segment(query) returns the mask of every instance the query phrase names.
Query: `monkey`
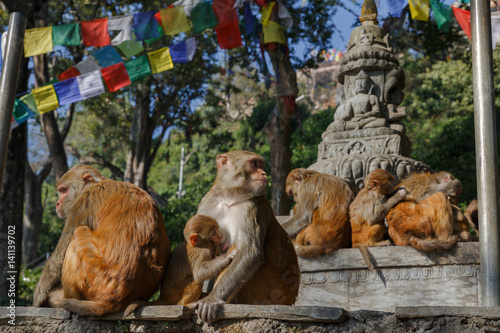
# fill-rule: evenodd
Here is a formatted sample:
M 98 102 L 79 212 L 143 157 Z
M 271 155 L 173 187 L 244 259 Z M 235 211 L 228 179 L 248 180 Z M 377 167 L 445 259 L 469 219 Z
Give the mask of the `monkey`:
M 458 196 L 462 191 L 462 186 L 461 182 L 449 173 L 444 171 L 441 171 L 433 173 L 429 172 L 414 173 L 403 179 L 396 187 L 397 188 L 402 186 L 406 188 L 408 192 L 410 192 L 417 203 L 421 202 L 434 193 L 441 192 L 447 195 L 451 203 L 456 204 L 458 203 Z
M 473 199 L 467 207 L 464 213 L 464 214 L 468 220 L 469 221 L 473 223 L 475 229 L 477 230 L 478 228 L 478 219 L 479 221 L 478 214 L 478 201 L 477 199 Z
M 198 316 L 207 323 L 214 320 L 219 309 L 227 302 L 242 304 L 269 304 L 292 305 L 297 295 L 300 282 L 300 272 L 296 255 L 291 240 L 276 219 L 272 208 L 265 195 L 267 187 L 267 174 L 263 169 L 266 161 L 258 154 L 240 150 L 220 154 L 216 157 L 217 175 L 212 187 L 199 203 L 197 214 L 209 215 L 218 221 L 224 246 L 230 249 L 237 248 L 238 254 L 218 277 L 214 287 L 209 295 L 189 305 L 189 308 L 198 310 Z
M 418 204 L 415 200 L 401 202 L 390 210 L 387 216 L 389 235 L 396 245 L 410 245 L 415 248 L 422 251 L 429 251 L 448 250 L 457 243 L 458 237 L 453 235 L 454 227 L 454 219 L 451 205 L 448 196 L 442 192 L 438 192 L 429 196 Z
M 374 270 L 373 264 L 370 261 L 366 247 L 371 246 L 387 246 L 392 244 L 389 240 L 383 240 L 386 230 L 384 220 L 389 210 L 403 200 L 411 199 L 411 195 L 409 195 L 405 187 L 400 187 L 394 194 L 395 177 L 388 171 L 381 169 L 377 169 L 370 172 L 365 179 L 364 184 L 364 188 L 359 191 L 349 208 L 350 222 L 352 230 L 352 247 L 359 249 L 364 261 L 370 270 Z
M 293 197 L 296 204 L 293 217 L 281 225 L 293 240 L 297 255 L 303 257 L 315 257 L 342 248 L 348 247 L 351 239 L 351 227 L 349 221 L 349 204 L 353 201 L 354 195 L 347 182 L 335 176 L 301 168 L 291 170 L 286 180 L 286 193 Z
M 184 235 L 185 241 L 178 245 L 171 254 L 160 289 L 160 295 L 158 300 L 150 303 L 144 301 L 131 303 L 124 312 L 124 319 L 139 306 L 144 305 L 186 305 L 198 300 L 202 293 L 203 281 L 214 277 L 219 274 L 221 270 L 231 262 L 237 254 L 238 250 L 234 249 L 225 254 L 217 256 L 220 252 L 221 237 L 218 224 L 215 219 L 204 215 L 194 215 L 186 224 L 184 230 Z
M 102 315 L 123 310 L 134 300 L 147 300 L 156 290 L 161 281 L 170 252 L 170 245 L 161 213 L 151 197 L 143 190 L 132 184 L 107 179 L 94 168 L 86 165 L 75 165 L 56 184 L 59 196 L 56 206 L 57 215 L 65 220 L 63 231 L 55 250 L 45 265 L 34 293 L 34 306 L 45 306 L 60 307 L 80 315 Z

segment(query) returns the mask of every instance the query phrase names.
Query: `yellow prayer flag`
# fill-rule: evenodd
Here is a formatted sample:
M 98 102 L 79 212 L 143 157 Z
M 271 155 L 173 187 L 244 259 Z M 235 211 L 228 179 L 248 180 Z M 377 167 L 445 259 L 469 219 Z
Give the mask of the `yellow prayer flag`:
M 151 68 L 152 74 L 154 74 L 171 69 L 174 67 L 172 59 L 168 47 L 166 47 L 156 51 L 148 53 L 148 56 Z
M 30 57 L 35 55 L 44 54 L 53 51 L 52 29 L 52 25 L 48 27 L 32 29 L 25 30 L 24 49 L 25 57 Z
M 35 98 L 36 105 L 40 114 L 51 111 L 55 109 L 59 106 L 58 99 L 54 88 L 52 84 L 35 89 L 32 90 L 33 97 Z
M 282 27 L 281 24 L 277 23 L 273 21 L 268 21 L 268 25 L 263 25 L 264 43 L 264 44 L 276 42 L 277 43 L 286 44 L 286 38 Z
M 185 13 L 183 6 L 177 6 L 177 7 L 162 9 L 160 10 L 160 14 L 163 27 L 166 35 L 173 36 L 182 32 L 187 32 L 191 30 L 190 25 Z
M 409 4 L 411 15 L 413 20 L 428 21 L 429 19 L 430 6 L 429 5 L 429 0 L 409 0 Z
M 272 2 L 267 4 L 269 5 L 266 7 L 262 7 L 260 11 L 262 15 L 261 20 L 262 25 L 266 26 L 268 24 L 273 8 L 276 3 L 277 2 Z

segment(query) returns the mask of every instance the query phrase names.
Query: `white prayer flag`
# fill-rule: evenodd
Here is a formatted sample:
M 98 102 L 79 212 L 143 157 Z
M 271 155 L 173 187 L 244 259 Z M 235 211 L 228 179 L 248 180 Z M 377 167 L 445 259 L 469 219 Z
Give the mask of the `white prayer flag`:
M 288 10 L 282 2 L 278 2 L 279 7 L 278 10 L 278 14 L 280 19 L 284 26 L 286 26 L 289 30 L 293 25 L 293 19 L 291 15 Z
M 186 40 L 186 57 L 188 62 L 192 61 L 193 58 L 195 53 L 197 44 L 196 43 L 196 39 L 193 37 Z
M 100 70 L 100 67 L 95 58 L 91 55 L 89 55 L 86 59 L 73 66 L 82 74 L 88 73 L 96 70 Z
M 96 70 L 76 77 L 81 96 L 84 100 L 101 94 L 105 93 L 104 85 L 102 81 L 101 74 L 100 70 Z
M 184 8 L 185 14 L 188 16 L 190 16 L 192 9 L 198 4 L 204 2 L 204 0 L 179 0 L 175 2 L 174 1 L 173 6 L 183 6 Z
M 133 15 L 126 16 L 120 16 L 112 17 L 108 18 L 108 31 L 120 31 L 113 39 L 111 42 L 112 45 L 118 45 L 125 41 L 129 40 L 133 40 L 132 30 L 134 19 Z

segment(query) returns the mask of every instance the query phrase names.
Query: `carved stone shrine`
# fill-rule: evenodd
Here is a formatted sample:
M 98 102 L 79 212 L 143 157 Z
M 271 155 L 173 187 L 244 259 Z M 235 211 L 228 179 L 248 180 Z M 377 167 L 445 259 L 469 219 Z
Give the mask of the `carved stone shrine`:
M 389 171 L 400 179 L 415 171 L 430 171 L 429 167 L 423 163 L 410 158 L 411 144 L 406 134 L 405 127 L 400 121 L 406 117 L 405 107 L 398 107 L 404 98 L 405 76 L 393 51 L 390 37 L 385 30 L 378 26 L 376 6 L 373 1 L 365 1 L 360 18 L 362 25 L 353 30 L 347 46 L 347 51 L 341 61 L 338 80 L 341 85 L 337 91 L 337 100 L 338 106 L 333 121 L 322 135 L 322 141 L 318 148 L 318 160 L 309 169 L 338 176 L 349 182 L 357 192 L 363 185 L 363 180 L 370 171 L 380 168 Z

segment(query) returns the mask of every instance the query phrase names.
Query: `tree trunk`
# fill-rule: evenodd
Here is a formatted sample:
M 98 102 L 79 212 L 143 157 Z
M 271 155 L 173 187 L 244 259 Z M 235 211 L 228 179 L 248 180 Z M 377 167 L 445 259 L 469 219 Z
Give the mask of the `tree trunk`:
M 296 110 L 295 101 L 298 91 L 296 80 L 296 74 L 291 63 L 287 46 L 277 43 L 271 43 L 264 46 L 270 57 L 277 80 L 277 89 L 278 101 L 277 106 L 271 114 L 266 127 L 266 133 L 270 142 L 271 156 L 272 206 L 276 215 L 289 215 L 291 204 L 291 200 L 286 194 L 286 178 L 290 170 L 292 153 L 290 147 L 290 128 L 291 122 Z M 269 19 L 279 24 L 278 9 L 279 3 L 274 9 Z
M 7 305 L 10 300 L 16 298 L 9 296 L 11 289 L 11 283 L 7 278 L 14 274 L 15 291 L 13 292 L 17 295 L 22 249 L 23 215 L 24 179 L 24 167 L 27 155 L 26 149 L 27 145 L 27 124 L 25 122 L 12 131 L 9 143 L 5 175 L 3 179 L 3 189 L 0 199 L 0 251 L 2 254 L 0 257 L 0 266 L 2 269 L 0 273 L 0 300 L 3 305 Z M 14 244 L 10 243 L 13 239 L 9 237 L 14 237 Z

